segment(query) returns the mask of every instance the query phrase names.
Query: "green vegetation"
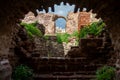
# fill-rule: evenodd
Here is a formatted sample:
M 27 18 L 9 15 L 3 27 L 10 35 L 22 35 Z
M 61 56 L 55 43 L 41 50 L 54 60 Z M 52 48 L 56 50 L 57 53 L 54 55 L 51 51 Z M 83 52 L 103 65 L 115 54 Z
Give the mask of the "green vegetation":
M 25 23 L 21 23 L 20 25 L 24 26 L 27 32 L 29 37 L 32 38 L 36 36 L 38 37 L 42 37 L 43 35 L 41 31 L 36 27 L 37 23 L 37 22 L 29 24 Z
M 115 76 L 115 68 L 110 66 L 105 66 L 103 67 L 98 70 L 97 69 L 96 75 L 96 79 L 94 80 L 114 80 Z
M 95 36 L 98 36 L 102 31 L 105 26 L 105 23 L 102 21 L 98 21 L 100 22 L 95 22 L 82 28 L 80 31 L 79 39 L 80 38 L 86 38 L 88 34 L 91 34 Z
M 77 38 L 78 40 L 80 35 L 79 32 L 79 31 L 75 31 L 70 35 Z
M 13 80 L 32 80 L 33 72 L 30 68 L 24 65 L 19 65 L 21 66 L 17 66 L 14 71 L 12 76 L 13 78 Z
M 79 43 L 79 41 L 80 37 L 79 39 L 80 34 L 78 30 L 76 31 L 74 31 L 71 35 L 71 37 L 75 37 L 76 39 L 76 40 L 75 44 L 78 45 Z
M 57 33 L 56 37 L 57 35 L 57 42 L 61 44 L 63 42 L 64 42 L 68 43 L 68 39 L 70 36 L 70 34 L 66 33 Z
M 91 34 L 95 36 L 97 36 L 102 32 L 103 28 L 105 25 L 106 24 L 102 21 L 98 21 L 100 22 L 95 22 L 82 28 L 80 31 L 75 31 L 71 34 L 65 33 L 57 33 L 57 42 L 59 43 L 63 43 L 64 42 L 68 43 L 70 38 L 76 38 L 76 45 L 78 45 L 80 37 L 81 38 L 86 38 L 87 36 L 87 35 Z M 45 39 L 46 40 L 50 39 L 48 38 L 50 37 L 46 35 L 44 36 L 40 30 L 36 27 L 37 23 L 37 22 L 29 24 L 25 23 L 21 23 L 20 25 L 24 26 L 27 32 L 29 37 L 31 38 L 36 37 L 41 37 Z
M 61 43 L 65 42 L 68 43 L 70 38 L 74 38 L 72 37 L 76 38 L 76 45 L 78 45 L 79 37 L 79 32 L 78 31 L 74 31 L 72 34 L 64 33 L 57 33 L 57 42 L 61 44 Z
M 60 43 L 64 42 L 68 43 L 69 39 L 69 38 L 74 37 L 76 38 L 76 46 L 78 43 L 80 38 L 85 38 L 88 36 L 86 35 L 92 34 L 90 35 L 96 36 L 100 35 L 100 34 L 105 26 L 105 23 L 102 21 L 98 21 L 100 22 L 95 22 L 82 28 L 80 31 L 75 31 L 71 34 L 65 33 L 57 33 L 57 39 L 58 43 Z
M 49 38 L 49 35 L 45 35 L 42 37 L 46 40 L 50 39 Z
M 83 28 L 79 31 L 79 38 L 86 38 L 88 34 L 89 30 L 89 28 L 87 26 Z

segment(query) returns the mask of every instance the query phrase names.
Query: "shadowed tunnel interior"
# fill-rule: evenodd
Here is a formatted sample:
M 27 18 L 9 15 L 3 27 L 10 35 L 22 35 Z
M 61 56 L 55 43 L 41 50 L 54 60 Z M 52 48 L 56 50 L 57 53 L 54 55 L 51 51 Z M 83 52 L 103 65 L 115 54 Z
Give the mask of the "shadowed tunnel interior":
M 60 5 L 61 2 L 63 2 L 65 6 L 68 2 L 71 5 L 75 5 L 74 13 L 75 12 L 77 12 L 80 7 L 80 10 L 83 10 L 83 8 L 87 8 L 87 12 L 92 11 L 92 12 L 97 14 L 96 18 L 102 18 L 102 19 L 106 24 L 107 30 L 109 31 L 111 39 L 112 39 L 112 44 L 114 48 L 115 52 L 111 55 L 116 57 L 114 59 L 115 61 L 119 61 L 118 65 L 120 69 L 120 8 L 120 0 L 0 0 L 0 61 L 2 56 L 7 55 L 13 68 L 20 63 L 17 62 L 22 56 L 21 60 L 25 63 L 27 63 L 27 59 L 29 63 L 36 71 L 36 73 L 41 73 L 45 73 L 45 71 L 49 73 L 52 72 L 57 71 L 59 72 L 55 74 L 60 74 L 61 70 L 66 71 L 68 71 L 67 73 L 63 73 L 63 75 L 66 74 L 68 75 L 68 72 L 70 72 L 70 70 L 74 71 L 70 73 L 74 74 L 79 70 L 85 70 L 85 73 L 87 73 L 87 71 L 91 70 L 95 72 L 97 68 L 97 62 L 92 62 L 96 64 L 94 65 L 92 65 L 88 59 L 70 58 L 72 59 L 64 58 L 60 59 L 54 58 L 43 58 L 33 59 L 33 56 L 30 61 L 29 59 L 31 58 L 26 59 L 23 55 L 20 54 L 20 56 L 15 55 L 15 54 L 15 47 L 20 44 L 17 44 L 18 41 L 18 43 L 20 42 L 19 39 L 15 41 L 15 38 L 19 38 L 18 33 L 18 32 L 22 32 L 19 30 L 22 28 L 24 37 L 22 35 L 23 39 L 26 34 L 24 36 L 24 29 L 19 24 L 21 21 L 29 11 L 31 11 L 35 14 L 37 15 L 36 9 L 39 9 L 39 11 L 42 11 L 44 8 L 47 14 L 49 7 L 51 7 L 51 9 L 54 13 L 54 4 Z M 30 51 L 34 46 L 28 39 L 28 44 L 26 40 L 26 44 L 22 43 L 22 45 L 29 46 L 30 46 Z M 76 78 L 76 74 L 75 76 L 70 76 L 68 77 Z M 43 77 L 48 78 L 45 74 L 44 75 Z M 100 62 L 103 62 L 104 64 L 105 60 L 104 60 Z M 38 75 L 38 79 L 35 80 L 40 80 Z M 21 53 L 19 50 L 17 53 Z M 41 66 L 42 63 L 46 63 L 42 65 Z M 40 26 L 44 26 L 42 25 L 37 25 Z M 87 62 L 85 65 L 84 62 Z M 6 72 L 8 73 L 8 69 Z M 65 80 L 67 79 L 65 76 Z M 3 80 L 7 79 L 9 78 L 6 78 Z M 82 73 L 77 73 L 80 74 Z
M 77 12 L 78 8 L 85 8 L 83 7 L 87 8 L 87 11 L 93 10 L 92 11 L 97 14 L 97 17 L 101 17 L 103 19 L 107 26 L 108 31 L 109 29 L 110 35 L 111 37 L 113 42 L 114 48 L 117 53 L 120 53 L 120 28 L 119 30 L 120 24 L 120 14 L 119 16 L 120 11 L 119 7 L 120 1 L 115 0 L 19 0 L 21 1 L 13 0 L 1 0 L 0 3 L 0 55 L 5 54 L 10 54 L 10 47 L 11 47 L 15 44 L 10 42 L 12 42 L 12 35 L 13 37 L 17 29 L 16 25 L 20 22 L 20 20 L 24 18 L 24 15 L 30 11 L 34 12 L 36 15 L 36 9 L 43 10 L 41 9 L 45 9 L 46 12 L 48 12 L 48 7 L 51 7 L 53 12 L 54 10 L 54 4 L 58 4 L 59 5 L 62 1 L 65 3 L 63 4 L 69 3 L 70 5 L 75 4 L 75 8 L 74 12 Z

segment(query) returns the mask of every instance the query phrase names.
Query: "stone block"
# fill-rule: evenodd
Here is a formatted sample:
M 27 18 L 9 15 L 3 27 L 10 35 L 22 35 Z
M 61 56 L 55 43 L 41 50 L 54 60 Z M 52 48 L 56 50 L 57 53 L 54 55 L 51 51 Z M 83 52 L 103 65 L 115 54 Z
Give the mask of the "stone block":
M 81 52 L 86 54 L 90 56 L 91 55 L 99 53 L 99 48 L 103 46 L 103 42 L 102 38 L 96 39 L 92 38 L 88 38 L 90 39 L 81 39 L 80 42 L 79 47 L 80 45 L 81 51 Z
M 9 63 L 8 59 L 4 59 L 0 61 L 0 80 L 11 80 L 12 70 L 12 68 Z

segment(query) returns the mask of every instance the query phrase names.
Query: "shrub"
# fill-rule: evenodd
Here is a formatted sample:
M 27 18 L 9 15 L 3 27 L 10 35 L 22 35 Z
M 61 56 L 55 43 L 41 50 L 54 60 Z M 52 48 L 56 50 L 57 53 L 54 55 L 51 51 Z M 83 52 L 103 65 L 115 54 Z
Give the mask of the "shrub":
M 46 41 L 47 39 L 48 41 L 49 37 L 48 35 L 44 35 L 43 37 Z
M 66 33 L 62 34 L 61 33 L 61 38 L 62 42 L 64 42 L 68 43 L 68 40 L 70 36 L 70 34 Z
M 56 38 L 57 36 L 57 42 L 61 44 L 62 42 L 61 38 L 61 34 L 57 33 Z
M 97 69 L 96 76 L 96 80 L 114 80 L 115 74 L 115 68 L 110 66 L 105 66 L 103 67 L 98 70 Z
M 12 76 L 13 78 L 13 80 L 32 80 L 33 73 L 32 69 L 31 69 L 28 67 L 24 65 L 19 65 L 21 66 L 17 66 L 14 71 Z
M 106 24 L 102 21 L 98 21 L 100 22 L 95 22 L 82 28 L 80 31 L 79 38 L 86 38 L 88 34 L 91 34 L 95 36 L 101 35 L 100 34 L 102 31 L 105 25 Z
M 21 23 L 20 25 L 24 26 L 27 32 L 29 37 L 31 38 L 35 36 L 41 37 L 42 36 L 43 36 L 42 32 L 36 27 L 37 23 L 33 23 L 29 24 L 25 23 Z
M 92 35 L 97 36 L 102 32 L 104 25 L 105 27 L 105 23 L 100 21 L 99 22 L 95 22 L 88 26 L 89 28 L 89 34 L 94 34 Z
M 79 38 L 86 38 L 86 37 L 89 32 L 89 27 L 87 26 L 81 29 L 79 34 Z
M 64 42 L 68 43 L 68 39 L 70 36 L 70 34 L 64 33 L 59 34 L 61 33 L 57 33 L 57 42 L 59 43 L 63 43 Z
M 70 35 L 75 37 L 78 38 L 79 38 L 80 34 L 79 31 L 75 31 Z

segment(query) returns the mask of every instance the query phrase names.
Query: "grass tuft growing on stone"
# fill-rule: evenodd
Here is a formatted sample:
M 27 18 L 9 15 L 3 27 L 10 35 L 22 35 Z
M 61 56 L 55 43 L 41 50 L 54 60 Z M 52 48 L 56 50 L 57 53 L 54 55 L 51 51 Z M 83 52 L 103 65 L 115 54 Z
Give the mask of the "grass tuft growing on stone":
M 29 23 L 31 24 L 24 23 L 20 23 L 20 24 L 22 27 L 23 25 L 26 30 L 29 37 L 32 38 L 36 36 L 37 37 L 42 37 L 43 35 L 41 31 L 36 27 L 37 23 Z

